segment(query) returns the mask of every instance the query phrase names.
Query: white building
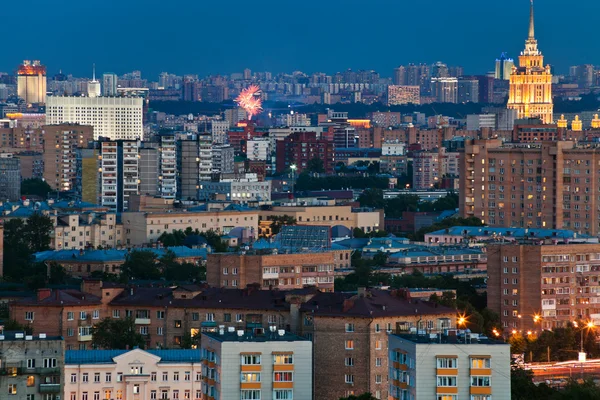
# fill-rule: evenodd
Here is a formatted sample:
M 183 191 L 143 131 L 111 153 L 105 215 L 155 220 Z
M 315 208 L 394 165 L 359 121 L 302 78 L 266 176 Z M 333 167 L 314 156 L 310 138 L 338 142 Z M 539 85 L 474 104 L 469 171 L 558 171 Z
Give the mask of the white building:
M 160 196 L 167 199 L 175 199 L 177 192 L 177 163 L 176 150 L 177 152 L 175 135 L 171 134 L 164 134 L 160 136 L 160 173 L 159 177 L 160 187 Z
M 467 130 L 472 131 L 476 131 L 482 128 L 487 128 L 496 129 L 497 123 L 497 114 L 472 114 L 467 116 Z
M 214 169 L 213 162 L 213 147 L 212 138 L 204 136 L 199 136 L 198 141 L 199 150 L 198 167 L 199 177 L 199 181 L 206 181 L 211 179 L 213 170 Z
M 402 156 L 406 154 L 405 149 L 405 142 L 395 141 L 388 141 L 382 144 L 382 156 Z
M 271 148 L 271 142 L 269 138 L 261 138 L 257 137 L 247 141 L 247 158 L 250 160 L 266 160 L 270 158 Z
M 94 139 L 96 140 L 100 137 L 105 137 L 114 140 L 135 140 L 143 138 L 143 99 L 139 97 L 82 97 L 60 96 L 49 96 L 46 100 L 46 118 L 47 124 L 75 123 L 83 125 L 91 125 L 94 129 Z
M 118 78 L 116 74 L 112 73 L 103 73 L 102 92 L 102 96 L 117 96 L 117 86 Z
M 266 202 L 271 200 L 271 181 L 258 181 L 256 174 L 247 173 L 245 178 L 228 179 L 224 179 L 219 182 L 212 182 L 208 181 L 200 182 L 200 188 L 198 192 L 198 200 L 209 200 L 214 194 L 222 194 L 226 195 L 227 199 L 233 201 L 240 203 L 244 203 L 258 201 Z
M 236 332 L 233 327 L 225 331 L 222 327 L 219 332 L 207 332 L 202 334 L 202 351 L 203 376 L 202 391 L 207 394 L 207 399 L 239 399 L 276 400 L 313 399 L 312 370 L 312 342 L 281 330 L 276 330 L 274 326 L 263 332 L 262 329 L 249 333 L 242 330 Z
M 139 194 L 139 142 L 135 141 L 111 141 L 101 143 L 99 162 L 100 166 L 99 171 L 100 177 L 99 182 L 100 188 L 99 192 L 100 196 L 99 203 L 104 206 L 120 212 L 128 209 L 129 196 Z
M 229 121 L 223 120 L 212 120 L 211 123 L 211 131 L 212 141 L 217 144 L 223 144 L 227 142 L 227 133 L 230 127 Z
M 122 400 L 171 399 L 202 399 L 201 385 L 202 379 L 200 358 L 201 350 L 135 350 L 96 350 L 66 351 L 64 373 L 64 398 L 68 400 L 87 400 L 114 399 Z

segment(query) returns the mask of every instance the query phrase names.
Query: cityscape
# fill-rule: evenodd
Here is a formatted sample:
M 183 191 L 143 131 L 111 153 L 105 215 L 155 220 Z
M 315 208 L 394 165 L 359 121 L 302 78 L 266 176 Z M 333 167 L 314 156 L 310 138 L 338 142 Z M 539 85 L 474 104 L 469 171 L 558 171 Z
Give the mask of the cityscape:
M 555 61 L 541 52 L 555 37 L 535 32 L 557 23 L 535 14 L 541 6 L 531 0 L 520 5 L 513 22 L 525 41 L 521 53 L 499 52 L 486 71 L 467 74 L 468 66 L 415 60 L 385 71 L 347 69 L 341 72 L 281 72 L 255 71 L 202 75 L 163 72 L 150 78 L 141 69 L 119 74 L 89 65 L 89 76 L 76 76 L 41 59 L 15 60 L 14 70 L 0 74 L 0 400 L 445 400 L 600 399 L 600 65 L 584 64 L 558 69 L 569 58 Z

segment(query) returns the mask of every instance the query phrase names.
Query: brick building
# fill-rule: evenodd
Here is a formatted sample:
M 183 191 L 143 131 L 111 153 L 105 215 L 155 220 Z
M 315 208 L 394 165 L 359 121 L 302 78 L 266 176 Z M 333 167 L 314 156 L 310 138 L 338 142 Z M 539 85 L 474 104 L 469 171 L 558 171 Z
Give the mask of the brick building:
M 296 172 L 300 173 L 307 168 L 310 160 L 317 158 L 323 161 L 323 168 L 326 173 L 332 173 L 335 164 L 333 143 L 331 141 L 317 138 L 317 133 L 313 132 L 294 132 L 282 140 L 277 141 L 276 148 L 276 159 L 277 171 L 284 171 L 289 169 L 293 165 L 297 166 Z

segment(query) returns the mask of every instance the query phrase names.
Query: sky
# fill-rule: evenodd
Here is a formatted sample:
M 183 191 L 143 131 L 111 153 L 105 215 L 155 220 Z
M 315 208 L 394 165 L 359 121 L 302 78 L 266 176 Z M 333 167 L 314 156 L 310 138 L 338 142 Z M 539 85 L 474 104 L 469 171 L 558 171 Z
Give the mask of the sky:
M 49 76 L 59 71 L 77 76 L 91 76 L 92 63 L 96 64 L 98 73 L 113 72 L 120 74 L 140 69 L 144 78 L 156 81 L 160 72 L 179 74 L 228 74 L 249 68 L 253 71 L 290 72 L 294 71 L 335 73 L 349 68 L 375 70 L 383 76 L 391 76 L 394 67 L 404 64 L 442 61 L 449 65 L 463 65 L 467 74 L 482 74 L 494 68 L 494 61 L 503 51 L 516 60 L 527 36 L 529 9 L 529 0 L 296 0 L 107 0 L 91 2 L 78 0 L 28 0 L 26 7 L 3 7 L 1 13 L 5 47 L 0 58 L 0 71 L 13 72 L 23 59 L 39 59 L 47 66 Z M 547 63 L 554 65 L 559 73 L 567 73 L 570 65 L 600 62 L 598 49 L 597 16 L 600 12 L 600 1 L 596 0 L 536 0 L 536 37 Z

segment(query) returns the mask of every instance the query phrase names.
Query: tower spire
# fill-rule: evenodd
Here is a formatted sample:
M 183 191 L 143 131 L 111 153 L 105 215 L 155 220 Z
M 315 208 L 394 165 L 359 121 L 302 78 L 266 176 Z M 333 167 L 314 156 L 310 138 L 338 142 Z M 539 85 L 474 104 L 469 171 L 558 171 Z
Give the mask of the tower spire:
M 534 35 L 535 31 L 534 26 L 534 0 L 529 0 L 531 1 L 530 10 L 529 32 L 529 39 L 534 39 Z
M 92 81 L 96 82 L 94 81 L 96 81 L 95 68 L 95 63 L 93 63 L 93 77 Z

